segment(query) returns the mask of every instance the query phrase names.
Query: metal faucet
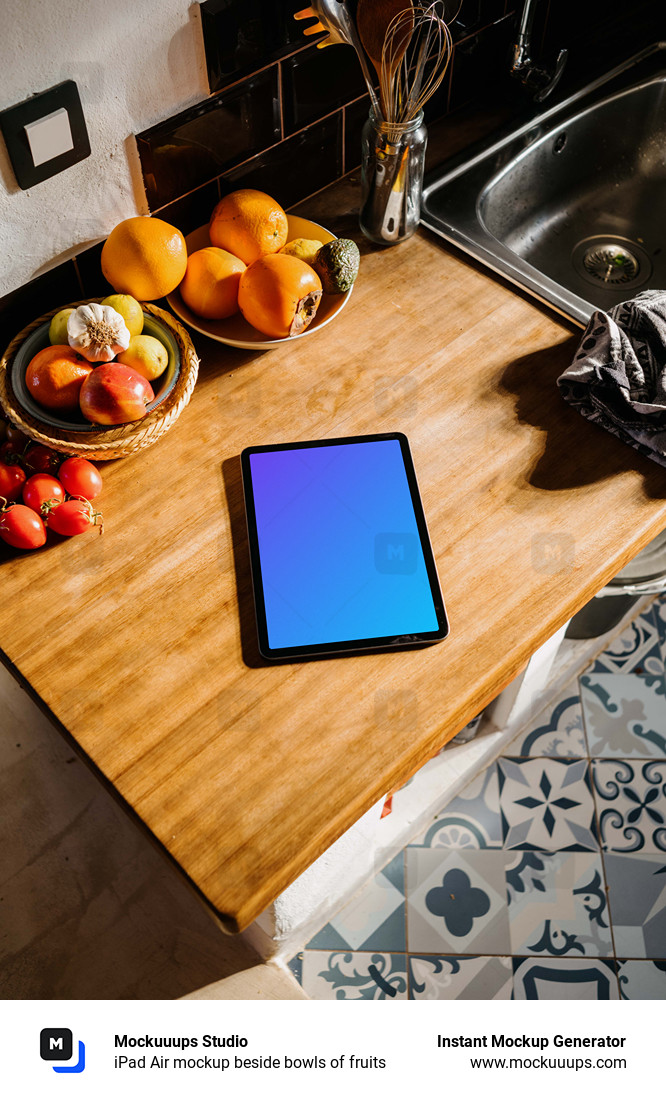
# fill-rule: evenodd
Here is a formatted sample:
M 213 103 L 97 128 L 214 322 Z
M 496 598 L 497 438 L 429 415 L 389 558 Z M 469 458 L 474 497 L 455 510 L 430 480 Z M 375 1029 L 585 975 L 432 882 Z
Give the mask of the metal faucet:
M 535 93 L 533 98 L 538 102 L 543 101 L 554 89 L 561 78 L 568 55 L 568 49 L 560 49 L 553 71 L 536 65 L 530 56 L 533 26 L 537 0 L 525 0 L 521 17 L 517 41 L 512 48 L 511 58 L 510 75 L 520 80 L 523 85 Z

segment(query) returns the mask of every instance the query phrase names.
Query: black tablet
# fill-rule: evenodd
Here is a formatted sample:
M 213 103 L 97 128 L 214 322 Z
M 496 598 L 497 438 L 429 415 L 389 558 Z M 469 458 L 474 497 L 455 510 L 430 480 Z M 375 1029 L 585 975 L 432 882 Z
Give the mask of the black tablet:
M 448 624 L 407 438 L 398 433 L 249 447 L 242 452 L 241 461 L 260 652 L 265 658 L 275 660 L 424 644 L 440 640 L 448 634 Z

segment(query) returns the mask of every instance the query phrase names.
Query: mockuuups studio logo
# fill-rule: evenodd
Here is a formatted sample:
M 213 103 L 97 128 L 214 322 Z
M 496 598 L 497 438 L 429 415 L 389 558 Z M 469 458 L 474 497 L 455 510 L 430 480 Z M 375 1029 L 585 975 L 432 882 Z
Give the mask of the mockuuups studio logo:
M 532 566 L 535 571 L 546 575 L 556 575 L 569 572 L 573 569 L 575 556 L 575 541 L 572 535 L 566 532 L 544 532 L 533 535 L 531 549 Z
M 374 555 L 375 567 L 378 572 L 386 574 L 413 574 L 417 568 L 417 556 L 418 542 L 415 534 L 408 532 L 399 533 L 381 532 L 375 535 Z
M 73 1038 L 72 1031 L 67 1028 L 43 1028 L 40 1033 L 40 1055 L 44 1061 L 62 1063 L 71 1061 L 73 1054 Z M 85 1047 L 83 1042 L 79 1040 L 77 1062 L 73 1065 L 52 1065 L 53 1070 L 58 1073 L 81 1073 L 85 1068 Z

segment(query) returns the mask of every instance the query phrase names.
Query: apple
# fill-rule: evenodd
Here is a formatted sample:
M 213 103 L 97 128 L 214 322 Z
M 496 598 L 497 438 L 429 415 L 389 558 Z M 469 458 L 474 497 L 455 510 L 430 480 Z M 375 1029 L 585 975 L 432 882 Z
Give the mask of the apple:
M 80 406 L 84 417 L 94 423 L 108 425 L 122 424 L 140 419 L 146 415 L 146 407 L 154 398 L 154 393 L 149 381 L 140 375 L 136 370 L 116 362 L 112 362 L 95 367 L 85 380 L 80 392 Z

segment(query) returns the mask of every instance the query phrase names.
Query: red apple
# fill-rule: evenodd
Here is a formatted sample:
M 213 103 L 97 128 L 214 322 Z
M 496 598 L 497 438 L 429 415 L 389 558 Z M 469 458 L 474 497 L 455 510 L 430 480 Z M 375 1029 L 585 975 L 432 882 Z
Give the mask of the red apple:
M 85 380 L 80 393 L 80 405 L 83 415 L 93 423 L 108 425 L 121 424 L 137 420 L 146 415 L 146 407 L 154 398 L 154 393 L 150 383 L 135 370 L 116 362 L 112 362 L 95 367 Z

